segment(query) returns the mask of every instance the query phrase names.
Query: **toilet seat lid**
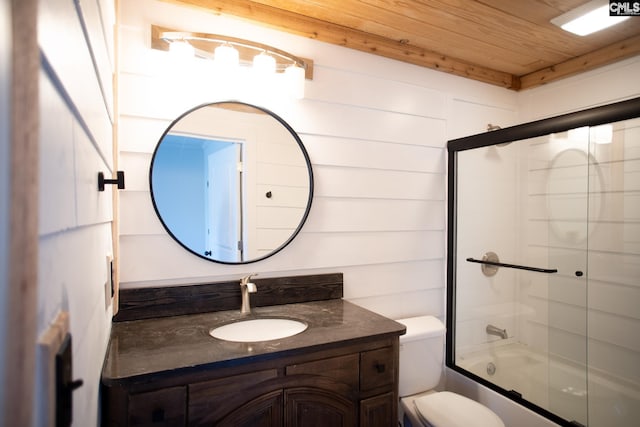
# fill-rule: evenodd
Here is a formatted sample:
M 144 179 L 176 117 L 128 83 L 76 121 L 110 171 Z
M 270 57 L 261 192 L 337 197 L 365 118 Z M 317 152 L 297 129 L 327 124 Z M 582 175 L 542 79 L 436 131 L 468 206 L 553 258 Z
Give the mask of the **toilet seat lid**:
M 488 408 L 477 402 L 455 393 L 445 391 L 429 394 L 416 399 L 414 404 L 420 417 L 429 425 L 436 427 L 465 427 L 472 426 L 495 427 L 504 427 L 502 420 L 492 411 Z

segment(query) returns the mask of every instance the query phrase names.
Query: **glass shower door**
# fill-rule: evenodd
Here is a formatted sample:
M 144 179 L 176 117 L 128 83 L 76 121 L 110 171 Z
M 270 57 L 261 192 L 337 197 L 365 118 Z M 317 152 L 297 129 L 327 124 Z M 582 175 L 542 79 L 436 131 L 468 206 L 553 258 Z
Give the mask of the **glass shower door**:
M 636 425 L 640 415 L 640 218 L 640 98 L 448 142 L 449 166 L 447 297 L 447 366 L 454 370 L 564 426 L 617 427 Z
M 457 152 L 456 285 L 456 363 L 473 374 L 528 402 L 568 419 L 584 423 L 587 412 L 586 389 L 586 268 L 588 197 L 588 140 L 565 134 L 551 135 Z M 496 262 L 508 265 L 498 266 L 482 262 Z M 565 367 L 571 364 L 570 375 Z
M 588 425 L 592 427 L 624 427 L 638 424 L 640 417 L 640 119 L 629 119 L 590 128 L 590 150 L 592 157 L 590 172 L 588 275 L 588 398 L 589 402 Z
M 588 293 L 587 280 L 588 244 L 590 232 L 589 215 L 592 209 L 589 202 L 590 182 L 589 176 L 594 162 L 589 153 L 589 128 L 585 127 L 550 135 L 547 143 L 540 147 L 547 157 L 548 167 L 544 172 L 546 184 L 540 197 L 546 205 L 546 215 L 542 218 L 532 218 L 533 222 L 540 221 L 540 234 L 532 233 L 529 239 L 529 245 L 532 251 L 546 254 L 549 263 L 554 263 L 559 273 L 545 277 L 546 283 L 541 284 L 543 295 L 537 295 L 547 308 L 546 321 L 547 348 L 538 349 L 547 354 L 547 409 L 565 419 L 588 425 L 588 403 L 587 361 L 588 340 L 587 319 Z

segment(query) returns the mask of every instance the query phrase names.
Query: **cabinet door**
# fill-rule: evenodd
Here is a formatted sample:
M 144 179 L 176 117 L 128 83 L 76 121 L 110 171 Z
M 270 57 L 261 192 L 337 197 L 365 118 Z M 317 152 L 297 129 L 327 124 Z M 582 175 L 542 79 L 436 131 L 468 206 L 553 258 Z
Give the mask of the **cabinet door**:
M 351 400 L 339 394 L 326 390 L 316 388 L 304 387 L 297 387 L 284 390 L 285 400 L 285 427 L 351 427 L 356 425 L 357 413 L 357 407 L 353 400 Z
M 395 425 L 398 422 L 395 420 L 396 412 L 394 406 L 394 393 L 390 392 L 389 393 L 363 400 L 360 405 L 360 427 L 387 427 Z
M 276 390 L 254 399 L 238 408 L 231 413 L 218 423 L 215 424 L 219 427 L 282 427 L 283 423 L 283 413 L 282 409 L 283 405 L 282 390 Z
M 186 391 L 185 387 L 173 387 L 144 393 L 134 394 L 129 397 L 129 408 L 128 425 L 131 427 L 137 427 L 186 426 Z
M 274 403 L 269 399 L 276 399 L 275 394 L 282 393 L 282 387 L 277 384 L 277 369 L 269 369 L 261 371 L 257 371 L 188 385 L 189 395 L 188 412 L 190 426 L 207 426 L 216 425 L 224 419 L 241 419 L 242 408 L 251 408 L 261 414 L 256 417 L 266 417 Z M 283 400 L 280 396 L 280 408 Z M 279 413 L 282 418 L 282 408 Z M 258 425 L 272 425 L 270 424 L 254 424 Z

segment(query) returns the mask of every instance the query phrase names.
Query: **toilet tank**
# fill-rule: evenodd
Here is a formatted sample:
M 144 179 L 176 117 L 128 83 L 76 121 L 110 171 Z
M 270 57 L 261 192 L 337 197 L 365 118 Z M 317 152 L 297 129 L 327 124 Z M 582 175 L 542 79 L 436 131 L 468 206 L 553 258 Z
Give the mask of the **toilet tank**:
M 445 338 L 445 326 L 439 319 L 433 316 L 422 316 L 396 320 L 406 326 L 406 334 L 400 337 L 399 366 L 399 393 L 401 397 L 414 394 L 435 388 L 440 381 L 443 371 L 444 348 Z

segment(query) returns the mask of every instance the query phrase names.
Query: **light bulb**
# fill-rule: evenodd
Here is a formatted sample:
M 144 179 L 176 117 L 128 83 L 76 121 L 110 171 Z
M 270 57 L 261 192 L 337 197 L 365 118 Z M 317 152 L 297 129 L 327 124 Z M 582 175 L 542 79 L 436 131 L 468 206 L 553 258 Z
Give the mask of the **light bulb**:
M 262 52 L 253 58 L 253 70 L 258 74 L 262 76 L 268 76 L 273 74 L 276 70 L 276 61 L 274 57 L 265 53 L 266 52 Z
M 239 52 L 235 48 L 228 44 L 224 44 L 217 47 L 214 52 L 214 61 L 217 67 L 226 70 L 231 70 L 239 66 Z
M 296 99 L 300 99 L 304 98 L 305 86 L 305 69 L 294 64 L 289 66 L 285 69 L 286 83 L 288 87 L 291 96 Z
M 178 59 L 188 59 L 193 57 L 195 53 L 194 47 L 185 41 L 175 41 L 169 44 L 169 50 L 171 55 Z

